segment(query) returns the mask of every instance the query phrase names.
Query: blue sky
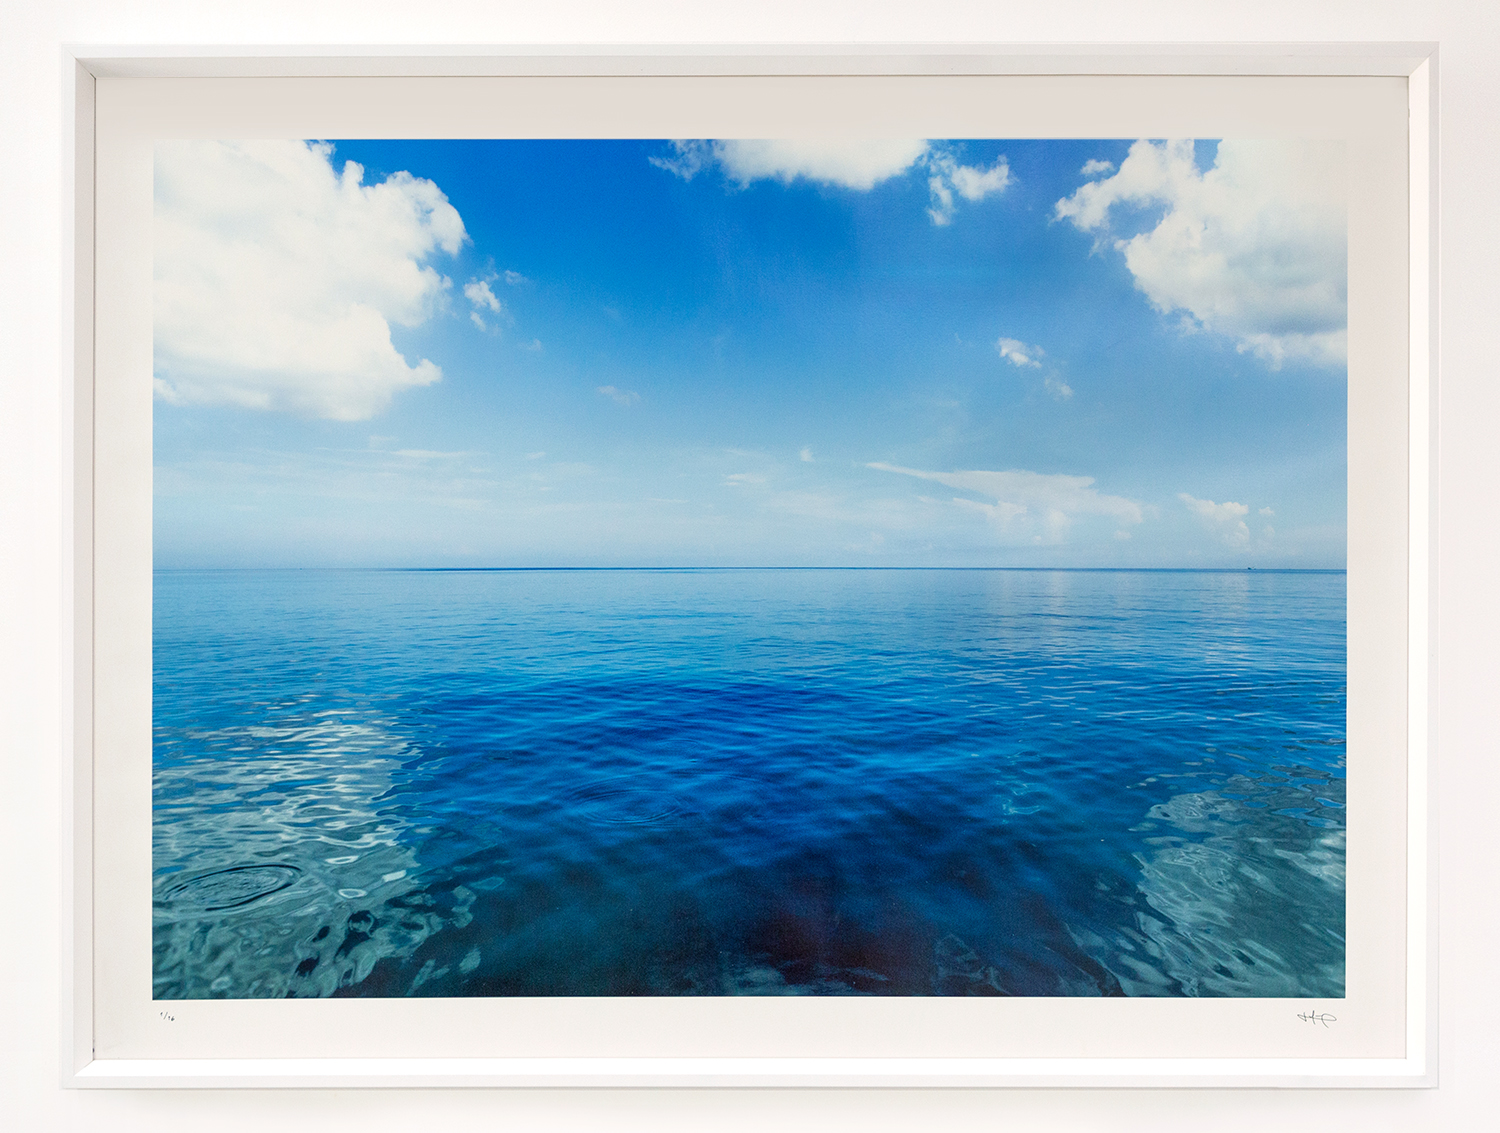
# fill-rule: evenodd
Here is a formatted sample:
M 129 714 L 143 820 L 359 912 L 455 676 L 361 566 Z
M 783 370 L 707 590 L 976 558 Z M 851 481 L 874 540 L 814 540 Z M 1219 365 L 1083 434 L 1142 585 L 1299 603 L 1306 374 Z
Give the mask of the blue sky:
M 1307 142 L 913 141 L 875 143 L 595 141 L 165 143 L 157 148 L 156 265 L 155 545 L 157 566 L 531 566 L 790 565 L 1343 567 L 1346 493 L 1345 234 L 1341 149 Z

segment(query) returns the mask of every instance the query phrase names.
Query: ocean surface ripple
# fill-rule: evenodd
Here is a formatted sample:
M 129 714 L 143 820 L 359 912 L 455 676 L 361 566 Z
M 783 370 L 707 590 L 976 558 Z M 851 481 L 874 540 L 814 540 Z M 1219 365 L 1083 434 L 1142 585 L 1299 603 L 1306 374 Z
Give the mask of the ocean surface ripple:
M 1342 996 L 1344 987 L 1345 583 L 1343 572 L 1201 572 L 773 570 L 625 571 L 159 571 L 154 578 L 154 993 L 155 997 L 720 995 L 731 994 Z

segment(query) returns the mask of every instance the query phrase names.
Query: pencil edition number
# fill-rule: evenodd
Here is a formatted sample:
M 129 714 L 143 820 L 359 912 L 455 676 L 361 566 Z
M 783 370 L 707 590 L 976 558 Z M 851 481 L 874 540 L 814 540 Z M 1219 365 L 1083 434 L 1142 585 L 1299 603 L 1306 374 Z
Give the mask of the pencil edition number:
M 164 1010 L 158 1013 L 160 1018 L 164 1021 L 170 1023 L 175 1021 L 175 1016 Z
M 1326 1028 L 1337 1021 L 1335 1016 L 1313 1010 L 1308 1010 L 1298 1013 L 1296 1017 L 1303 1022 L 1322 1026 Z

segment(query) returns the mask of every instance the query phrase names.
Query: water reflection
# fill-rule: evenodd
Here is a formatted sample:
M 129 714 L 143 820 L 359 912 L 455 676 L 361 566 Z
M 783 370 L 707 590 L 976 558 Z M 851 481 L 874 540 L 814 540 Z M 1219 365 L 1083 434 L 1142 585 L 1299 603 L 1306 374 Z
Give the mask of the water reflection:
M 1345 832 L 1342 824 L 1317 812 L 1342 805 L 1344 781 L 1303 769 L 1288 769 L 1298 776 L 1264 782 L 1236 776 L 1221 790 L 1179 795 L 1149 811 L 1150 824 L 1188 837 L 1163 832 L 1146 840 L 1160 847 L 1141 859 L 1140 890 L 1150 908 L 1136 917 L 1141 952 L 1151 958 L 1148 971 L 1124 981 L 1129 991 L 1159 990 L 1165 981 L 1175 982 L 1183 994 L 1210 996 L 1257 995 L 1335 997 L 1344 994 L 1345 903 Z
M 229 994 L 248 997 L 331 994 L 367 980 L 380 960 L 407 955 L 446 926 L 464 923 L 472 896 L 458 891 L 441 900 L 422 890 L 415 832 L 380 803 L 401 769 L 416 753 L 383 724 L 348 710 L 317 710 L 285 724 L 186 730 L 158 737 L 154 792 L 154 995 L 160 998 L 190 998 Z M 270 708 L 267 715 L 298 715 L 295 704 Z

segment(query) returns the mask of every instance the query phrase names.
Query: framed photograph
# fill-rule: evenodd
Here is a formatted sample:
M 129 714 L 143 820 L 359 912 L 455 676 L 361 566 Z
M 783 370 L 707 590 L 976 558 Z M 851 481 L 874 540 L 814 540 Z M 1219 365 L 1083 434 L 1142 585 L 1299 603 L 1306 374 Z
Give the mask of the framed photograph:
M 750 52 L 716 51 L 228 55 L 79 49 L 68 62 L 76 100 L 73 720 L 69 1085 L 1427 1085 L 1433 1076 L 1427 799 L 1431 522 L 1433 50 L 1421 44 L 1351 48 Z

